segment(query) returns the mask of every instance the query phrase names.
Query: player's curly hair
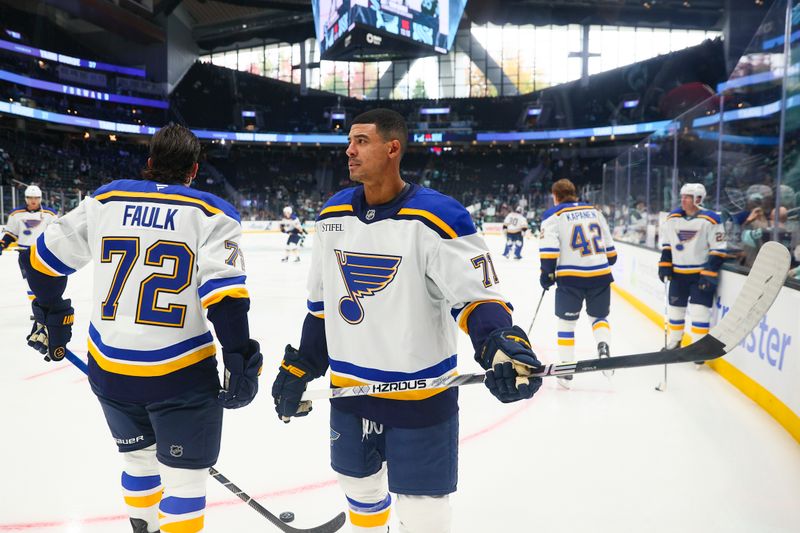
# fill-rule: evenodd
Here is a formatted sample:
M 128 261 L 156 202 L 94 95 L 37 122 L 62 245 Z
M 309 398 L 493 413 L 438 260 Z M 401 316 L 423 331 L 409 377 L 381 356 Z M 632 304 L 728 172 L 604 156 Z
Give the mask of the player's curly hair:
M 564 178 L 557 181 L 552 185 L 551 192 L 555 195 L 556 199 L 559 203 L 566 202 L 577 202 L 577 194 L 575 185 L 568 179 Z
M 177 124 L 171 123 L 161 128 L 151 139 L 149 156 L 151 163 L 142 173 L 145 179 L 166 183 L 176 183 L 183 184 L 187 182 L 187 178 L 194 165 L 198 161 L 201 150 L 200 142 L 194 134 L 187 128 Z
M 376 108 L 360 114 L 352 120 L 351 125 L 356 124 L 375 124 L 377 131 L 385 141 L 396 139 L 401 143 L 401 155 L 405 154 L 408 142 L 408 128 L 405 120 L 402 115 L 390 109 L 384 108 Z

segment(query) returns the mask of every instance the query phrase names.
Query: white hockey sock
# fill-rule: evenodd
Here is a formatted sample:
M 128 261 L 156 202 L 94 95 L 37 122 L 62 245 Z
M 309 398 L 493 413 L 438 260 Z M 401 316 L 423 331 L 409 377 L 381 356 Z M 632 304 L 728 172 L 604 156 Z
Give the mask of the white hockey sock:
M 437 496 L 421 496 L 398 494 L 397 499 L 397 511 L 400 524 L 400 533 L 449 533 L 451 528 L 451 508 L 449 504 L 449 495 Z
M 558 340 L 558 354 L 561 362 L 574 360 L 574 348 L 575 342 L 574 337 L 574 333 L 577 321 L 575 320 L 567 320 L 559 318 L 558 323 L 558 330 L 557 334 Z
M 603 342 L 609 344 L 610 338 L 610 326 L 607 317 L 591 317 L 593 333 L 596 344 Z
M 161 464 L 160 469 L 164 485 L 164 494 L 159 507 L 160 528 L 162 533 L 198 533 L 204 531 L 204 511 L 206 504 L 206 483 L 208 476 L 208 469 L 188 469 L 174 468 Z
M 359 478 L 338 474 L 339 483 L 345 493 L 350 511 L 349 515 L 353 533 L 387 533 L 391 507 L 391 497 L 388 491 L 388 484 L 387 471 L 385 463 L 379 472 L 370 476 Z
M 668 347 L 672 348 L 680 345 L 683 336 L 685 324 L 686 307 L 678 307 L 669 305 L 668 308 Z
M 711 312 L 711 308 L 702 305 L 690 303 L 688 309 L 691 322 L 690 335 L 693 343 L 698 340 L 709 332 Z
M 149 532 L 154 532 L 159 530 L 158 513 L 158 506 L 161 500 L 163 490 L 156 457 L 156 445 L 130 452 L 126 452 L 122 454 L 125 466 L 121 479 L 124 498 L 130 517 L 143 520 L 147 523 Z

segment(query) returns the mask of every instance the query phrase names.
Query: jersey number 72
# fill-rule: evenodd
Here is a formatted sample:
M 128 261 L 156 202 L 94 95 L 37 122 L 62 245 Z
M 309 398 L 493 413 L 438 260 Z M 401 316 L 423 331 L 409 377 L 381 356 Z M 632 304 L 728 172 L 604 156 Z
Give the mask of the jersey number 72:
M 165 307 L 158 306 L 158 298 L 161 293 L 178 294 L 190 286 L 194 269 L 195 255 L 186 243 L 172 241 L 160 240 L 149 247 L 144 253 L 144 266 L 164 267 L 165 260 L 172 260 L 172 271 L 165 273 L 153 272 L 140 283 L 135 318 L 135 323 L 169 327 L 183 327 L 185 318 L 186 306 L 178 304 L 169 304 Z M 140 239 L 136 237 L 104 237 L 102 241 L 101 254 L 101 263 L 111 263 L 115 255 L 120 256 L 108 294 L 101 307 L 101 319 L 115 321 L 119 299 L 139 256 Z

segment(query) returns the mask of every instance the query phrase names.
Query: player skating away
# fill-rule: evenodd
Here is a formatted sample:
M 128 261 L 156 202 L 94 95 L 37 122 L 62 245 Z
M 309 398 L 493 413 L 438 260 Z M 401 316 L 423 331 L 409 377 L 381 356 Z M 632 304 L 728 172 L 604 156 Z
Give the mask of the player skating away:
M 610 284 L 613 280 L 610 266 L 616 262 L 617 255 L 614 246 L 614 242 L 603 214 L 591 204 L 578 202 L 575 185 L 569 179 L 561 179 L 554 183 L 551 190 L 555 205 L 544 212 L 541 225 L 540 252 L 541 269 L 540 284 L 545 290 L 557 283 L 555 302 L 555 313 L 559 320 L 557 333 L 558 351 L 561 361 L 574 361 L 574 333 L 584 300 L 587 314 L 590 318 L 599 357 L 610 357 L 609 343 L 610 329 L 608 318 L 610 307 Z M 566 386 L 572 375 L 559 378 L 559 383 Z
M 521 259 L 521 252 L 524 242 L 524 236 L 525 232 L 528 228 L 528 223 L 523 213 L 523 209 L 521 206 L 516 208 L 515 212 L 509 213 L 505 218 L 503 224 L 503 231 L 506 237 L 506 244 L 503 255 L 507 259 L 513 247 L 514 250 L 514 259 L 518 260 Z
M 446 376 L 457 372 L 457 324 L 471 336 L 477 362 L 487 370 L 486 385 L 504 403 L 532 397 L 542 380 L 524 377 L 538 362 L 522 329 L 512 325 L 510 307 L 497 289 L 498 280 L 487 248 L 463 206 L 436 191 L 402 181 L 399 167 L 408 136 L 405 120 L 393 110 L 375 109 L 353 119 L 347 151 L 351 179 L 362 184 L 339 192 L 328 201 L 318 216 L 308 283 L 308 314 L 304 321 L 299 349 L 288 346 L 272 391 L 280 418 L 307 415 L 308 406 L 299 402 L 308 382 L 331 369 L 331 385 L 337 387 L 368 383 Z M 397 509 L 402 533 L 446 532 L 450 530 L 449 494 L 456 490 L 458 438 L 457 389 L 438 389 L 334 400 L 331 409 L 331 464 L 347 497 L 354 532 L 386 532 L 392 492 L 398 494 Z
M 151 140 L 146 180 L 118 180 L 102 187 L 71 212 L 49 226 L 30 252 L 29 278 L 37 299 L 33 305 L 37 325 L 28 342 L 52 360 L 62 359 L 71 336 L 73 313 L 70 301 L 62 298 L 69 274 L 92 262 L 94 307 L 89 328 L 89 379 L 123 459 L 122 487 L 134 532 L 203 531 L 207 471 L 218 459 L 222 425 L 222 409 L 243 407 L 255 397 L 262 360 L 258 343 L 249 339 L 248 319 L 249 300 L 239 247 L 241 232 L 239 215 L 231 205 L 215 196 L 189 188 L 198 170 L 199 141 L 187 128 L 171 124 L 159 130 Z M 204 308 L 221 345 L 225 369 L 224 388 L 220 390 L 214 341 L 203 315 Z
M 0 241 L 0 254 L 16 241 L 19 251 L 18 261 L 23 280 L 27 276 L 26 271 L 23 266 L 27 260 L 28 250 L 49 224 L 57 218 L 56 212 L 41 205 L 42 191 L 37 185 L 31 185 L 24 190 L 26 207 L 15 210 L 10 213 Z M 35 298 L 29 286 L 27 293 L 30 300 Z
M 296 214 L 293 213 L 292 207 L 286 206 L 283 210 L 283 217 L 280 222 L 281 231 L 288 234 L 285 251 L 285 255 L 281 262 L 289 262 L 290 256 L 294 256 L 294 262 L 300 262 L 298 246 L 305 231 Z
M 666 348 L 676 348 L 680 343 L 684 332 L 687 307 L 691 321 L 690 336 L 693 342 L 708 333 L 714 296 L 718 283 L 720 267 L 727 257 L 725 232 L 718 213 L 701 207 L 706 194 L 705 187 L 699 183 L 686 183 L 680 190 L 681 206 L 670 213 L 661 229 L 662 251 L 658 270 L 661 281 L 669 280 L 668 317 L 669 334 Z

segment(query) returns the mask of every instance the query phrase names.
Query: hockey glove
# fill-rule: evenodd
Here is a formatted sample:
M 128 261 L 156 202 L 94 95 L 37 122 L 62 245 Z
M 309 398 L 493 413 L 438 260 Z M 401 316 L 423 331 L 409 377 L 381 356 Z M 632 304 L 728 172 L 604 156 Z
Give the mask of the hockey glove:
M 258 341 L 250 339 L 248 343 L 247 353 L 230 352 L 223 350 L 223 359 L 225 367 L 223 389 L 219 392 L 217 401 L 223 408 L 234 409 L 246 406 L 254 399 L 258 391 L 258 377 L 260 376 L 263 364 L 263 359 Z
M 661 282 L 663 283 L 667 280 L 672 280 L 673 271 L 672 266 L 659 266 L 658 271 L 658 275 Z
M 302 361 L 302 357 L 298 351 L 290 345 L 286 345 L 284 358 L 281 363 L 278 375 L 273 385 L 272 392 L 276 411 L 280 419 L 288 424 L 292 417 L 306 416 L 312 409 L 311 401 L 301 401 L 302 396 L 306 389 L 307 383 L 317 376 L 312 376 Z
M 44 361 L 60 361 L 65 357 L 67 345 L 71 339 L 71 331 L 74 320 L 74 310 L 71 306 L 71 300 L 67 299 L 50 307 L 41 306 L 38 300 L 34 300 L 32 304 L 32 310 L 34 317 L 34 325 L 27 339 L 28 345 L 45 355 Z
M 556 283 L 556 278 L 555 273 L 549 272 L 541 271 L 540 278 L 540 284 L 544 290 L 548 290 L 551 287 Z
M 492 394 L 504 403 L 508 403 L 532 397 L 542 384 L 542 377 L 529 377 L 533 371 L 537 370 L 542 366 L 533 352 L 525 332 L 517 326 L 509 328 L 500 328 L 493 331 L 489 336 L 480 350 L 476 355 L 476 360 L 486 371 L 485 384 Z
M 701 274 L 700 278 L 698 282 L 697 286 L 700 291 L 713 293 L 716 290 L 718 282 L 718 276 L 713 276 Z

